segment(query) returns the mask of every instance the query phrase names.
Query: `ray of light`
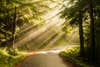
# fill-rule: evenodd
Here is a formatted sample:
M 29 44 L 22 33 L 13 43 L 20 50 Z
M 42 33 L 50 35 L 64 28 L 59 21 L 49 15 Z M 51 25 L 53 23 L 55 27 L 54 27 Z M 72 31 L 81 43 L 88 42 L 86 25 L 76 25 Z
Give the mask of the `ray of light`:
M 35 30 L 37 30 L 38 26 L 30 25 L 32 26 L 28 26 L 28 27 L 24 29 L 17 33 L 20 33 L 18 34 L 24 33 L 24 35 L 19 37 L 16 41 L 21 40 L 26 36 L 27 36 L 33 32 Z M 56 27 L 61 26 L 61 23 L 62 25 L 63 21 L 62 19 L 61 21 L 60 19 L 61 22 L 55 25 L 58 26 Z M 47 33 L 46 31 L 43 35 Z M 40 38 L 44 37 L 42 36 L 43 37 L 38 37 Z M 59 27 L 60 28 L 62 27 Z M 49 31 L 48 30 L 48 32 L 49 32 Z
M 47 39 L 48 39 L 48 37 L 52 36 L 53 32 L 54 33 L 56 32 L 51 28 L 49 29 L 45 32 L 39 37 L 35 40 L 40 41 L 42 40 L 43 41 Z
M 32 24 L 30 25 L 24 25 L 19 31 L 15 32 L 19 34 L 21 33 L 25 33 L 30 30 L 37 26 L 37 25 Z
M 62 37 L 62 35 L 64 35 L 64 32 L 60 32 L 60 33 L 56 32 L 57 34 L 54 35 L 54 36 L 50 37 L 50 35 L 48 37 L 50 37 L 50 38 L 45 39 L 41 44 L 41 45 L 38 45 L 44 49 L 44 48 L 47 48 L 53 45 L 53 44 Z M 57 28 L 55 28 L 56 29 L 56 31 L 61 31 L 61 29 L 58 29 L 59 26 L 57 25 L 58 27 Z M 59 24 L 61 28 L 62 23 Z M 43 46 L 46 46 L 43 48 Z M 48 47 L 46 47 L 47 45 Z M 51 34 L 52 34 L 52 31 Z M 57 35 L 55 36 L 55 35 Z M 42 46 L 42 45 L 44 45 Z M 64 23 L 64 22 L 63 22 Z M 56 26 L 56 25 L 55 25 Z M 54 32 L 53 32 L 54 33 Z M 48 35 L 48 34 L 47 34 Z
M 35 43 L 34 46 L 37 47 L 41 46 L 45 44 L 55 36 L 58 34 L 51 28 L 50 29 L 43 33 L 39 36 L 37 37 L 39 38 L 36 38 L 33 40 L 29 42 L 34 42 Z M 29 45 L 32 47 L 34 45 Z
M 44 49 L 43 47 L 44 50 L 49 48 L 50 46 L 54 45 L 54 43 L 58 41 L 65 33 L 63 32 L 61 33 L 48 43 L 45 47 Z M 55 46 L 56 46 L 56 45 L 55 44 Z
M 23 38 L 27 36 L 34 31 L 38 30 L 37 29 L 37 26 L 29 26 L 28 29 L 25 29 L 18 33 L 18 37 L 17 37 L 15 42 L 19 42 L 18 41 L 23 39 Z
M 59 29 L 60 26 L 62 28 L 61 26 L 64 23 L 64 20 L 63 21 L 61 20 L 62 22 L 55 25 L 55 27 L 53 27 L 53 30 L 56 29 L 56 31 L 53 32 L 51 28 L 51 34 L 45 34 L 43 37 L 40 37 L 40 39 L 43 39 L 44 36 L 47 35 L 46 39 L 44 39 L 44 41 L 41 43 L 41 45 L 38 45 L 43 48 L 43 46 L 42 45 L 45 45 L 45 46 L 50 45 L 52 43 L 52 44 L 55 42 L 64 34 L 64 32 L 60 32 L 60 33 L 56 32 L 56 31 L 61 31 L 61 29 Z M 54 34 L 53 36 L 50 35 Z M 50 32 L 50 31 L 49 32 Z M 55 34 L 54 34 L 55 33 Z M 50 43 L 50 44 L 49 43 Z
M 24 42 L 25 43 L 32 39 L 36 37 L 47 30 L 52 26 L 57 24 L 59 22 L 58 17 L 59 16 L 56 17 L 50 21 L 49 20 L 49 24 L 47 24 L 41 28 L 36 31 L 31 32 L 28 36 L 16 43 L 14 44 L 17 45 L 15 44 L 19 45 L 23 43 Z
M 45 33 L 43 33 L 43 35 L 38 38 L 37 38 L 37 41 L 38 41 L 44 38 L 45 36 L 47 40 L 48 35 L 50 36 L 50 34 L 52 34 L 52 32 L 60 31 L 62 29 L 62 25 L 64 23 L 64 20 L 60 20 L 61 22 L 58 23 L 50 28 L 50 30 L 48 29 Z M 55 31 L 56 28 L 56 31 Z M 51 32 L 51 33 L 50 33 Z
M 33 27 L 30 26 L 28 29 L 26 29 L 21 32 L 26 31 L 26 33 L 23 36 L 18 39 L 18 41 L 16 41 L 15 46 L 20 46 L 21 44 L 24 44 L 31 40 L 36 38 L 37 39 L 38 36 L 41 39 L 43 37 L 44 34 L 43 33 L 45 33 L 47 29 L 48 30 L 51 27 L 55 25 L 59 27 L 62 21 L 63 22 L 64 19 L 61 19 L 59 18 L 60 15 L 58 14 L 62 9 L 59 8 L 58 6 L 58 7 L 43 16 L 43 18 L 46 18 L 47 21 L 46 21 L 46 24 L 44 26 L 36 30 L 36 31 L 33 31 L 33 30 L 27 31 Z M 45 42 L 46 42 L 46 39 Z M 53 16 L 55 16 L 53 17 Z M 53 18 L 51 19 L 51 18 Z M 55 15 L 56 15 L 56 16 Z M 42 35 L 43 34 L 43 35 Z
M 50 19 L 50 18 L 54 17 L 59 14 L 60 14 L 60 12 L 64 9 L 62 9 L 58 7 L 50 11 L 42 16 L 40 16 L 46 20 Z
M 56 12 L 55 14 L 53 14 L 53 16 L 51 16 L 51 14 L 50 14 L 51 12 L 49 13 L 49 15 L 48 14 L 44 18 L 46 18 L 46 23 L 49 23 L 49 21 L 51 21 L 52 20 L 52 18 L 55 18 L 56 17 L 59 16 L 59 13 L 62 10 L 57 9 L 52 11 L 52 12 Z M 29 30 L 30 30 L 38 26 L 38 24 L 35 25 L 28 25 L 23 27 L 25 27 L 20 30 L 20 31 L 18 31 L 17 33 L 26 33 L 26 32 L 29 32 Z M 56 12 L 57 10 L 58 12 Z M 50 15 L 50 16 L 49 16 Z M 47 17 L 48 16 L 48 17 Z M 48 18 L 49 17 L 49 18 Z M 61 22 L 60 22 L 61 23 Z
M 44 40 L 39 46 L 38 48 L 41 49 L 45 47 L 51 40 L 57 36 L 57 33 L 53 33 L 52 36 L 48 36 L 48 39 Z
M 43 46 L 49 42 L 47 41 L 50 41 L 55 35 L 56 37 L 56 32 L 52 29 L 50 29 L 46 31 L 37 37 L 31 40 L 30 43 L 27 43 L 26 45 L 23 45 L 21 43 L 22 48 L 23 46 L 27 46 L 24 48 L 31 49 L 32 48 L 33 51 L 33 49 L 38 50 L 39 47 L 43 45 Z M 35 45 L 35 48 L 33 48 L 31 47 L 34 47 Z M 27 44 L 31 44 L 29 45 L 27 45 Z M 49 35 L 49 36 L 48 37 L 48 35 Z
M 58 34 L 54 29 L 54 26 L 52 29 L 51 27 L 49 31 L 48 29 L 45 33 L 42 34 L 44 35 L 39 35 L 41 36 L 37 38 L 36 37 L 35 42 L 38 42 L 34 45 L 36 45 L 38 50 L 38 47 L 42 47 L 40 46 L 44 47 L 43 46 L 48 44 L 51 40 L 56 39 L 54 38 L 59 35 Z M 33 40 L 32 41 L 33 43 Z M 31 46 L 32 46 L 32 45 L 31 44 Z

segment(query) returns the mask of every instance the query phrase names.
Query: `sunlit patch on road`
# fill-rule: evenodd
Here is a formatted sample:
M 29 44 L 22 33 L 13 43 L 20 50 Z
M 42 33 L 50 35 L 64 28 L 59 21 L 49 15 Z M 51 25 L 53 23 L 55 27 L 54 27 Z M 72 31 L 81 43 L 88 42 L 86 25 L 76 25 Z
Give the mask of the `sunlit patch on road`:
M 30 55 L 43 54 L 53 53 L 57 54 L 63 50 L 48 50 L 46 51 L 36 51 L 30 52 L 26 55 L 30 56 Z
M 48 50 L 35 51 L 34 51 L 27 53 L 28 56 L 32 55 L 41 54 L 45 54 L 52 53 L 59 54 L 60 52 L 65 50 L 66 49 L 72 48 L 73 47 L 77 47 L 79 45 L 71 45 L 69 46 L 68 46 L 60 48 L 56 48 Z

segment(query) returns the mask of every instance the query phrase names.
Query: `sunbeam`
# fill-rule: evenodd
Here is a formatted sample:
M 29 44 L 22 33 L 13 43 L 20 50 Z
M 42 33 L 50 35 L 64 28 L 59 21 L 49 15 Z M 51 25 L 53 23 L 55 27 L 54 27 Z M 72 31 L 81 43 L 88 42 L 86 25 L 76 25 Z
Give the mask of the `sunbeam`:
M 58 30 L 59 31 L 61 31 L 62 27 L 62 25 L 65 21 L 65 19 L 61 19 L 60 16 L 60 12 L 64 9 L 61 9 L 61 6 L 59 6 L 55 8 L 47 13 L 43 14 L 45 15 L 40 16 L 45 19 L 45 24 L 43 26 L 39 27 L 38 26 L 38 25 L 33 26 L 35 25 L 29 25 L 29 27 L 25 28 L 24 28 L 18 33 L 22 34 L 22 36 L 16 39 L 15 43 L 15 47 L 19 47 L 27 45 L 28 43 L 31 45 L 26 47 L 29 48 L 32 46 L 36 46 L 35 45 L 40 48 L 42 47 L 40 46 L 45 46 L 50 43 L 50 44 L 58 40 L 55 38 L 60 38 Z M 57 4 L 54 5 L 57 6 Z M 52 4 L 51 6 L 53 7 Z
M 60 39 L 65 33 L 63 32 L 61 33 L 48 43 L 43 49 L 47 49 L 51 46 L 54 45 L 54 43 Z M 55 45 L 55 46 L 56 46 L 57 45 Z
M 54 25 L 55 25 L 63 20 L 61 18 L 60 20 L 58 16 L 49 21 L 46 21 L 49 23 L 47 23 L 42 27 L 35 31 L 29 31 L 29 34 L 27 34 L 27 37 L 25 37 L 17 42 L 16 41 L 15 46 L 17 46 L 25 43 L 31 40 L 32 39 L 36 38 L 38 36 L 47 30 Z

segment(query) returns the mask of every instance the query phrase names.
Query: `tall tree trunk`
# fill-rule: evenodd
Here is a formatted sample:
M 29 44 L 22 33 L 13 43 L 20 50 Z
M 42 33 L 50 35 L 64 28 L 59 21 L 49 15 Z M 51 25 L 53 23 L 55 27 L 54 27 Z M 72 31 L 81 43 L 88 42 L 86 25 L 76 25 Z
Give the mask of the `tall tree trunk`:
M 79 30 L 80 42 L 80 54 L 83 58 L 85 54 L 84 49 L 84 41 L 83 32 L 82 19 L 82 12 L 80 10 L 79 15 Z
M 83 23 L 82 19 L 83 15 L 82 17 L 82 9 L 81 11 L 82 8 L 81 7 L 83 6 L 79 7 L 79 21 L 78 19 L 79 23 L 79 30 L 80 42 L 80 54 L 83 58 L 85 56 L 84 47 L 84 42 L 83 29 L 83 25 L 82 21 Z M 80 0 L 78 1 L 80 2 Z M 82 4 L 80 4 L 80 5 L 81 5 Z
M 91 44 L 91 49 L 92 57 L 91 57 L 94 64 L 95 58 L 95 37 L 94 24 L 94 15 L 93 4 L 93 0 L 89 0 L 90 4 L 90 13 L 89 11 L 90 17 L 90 38 L 91 42 L 90 40 Z
M 12 40 L 11 44 L 8 49 L 9 54 L 14 55 L 16 55 L 17 54 L 14 49 L 14 47 L 15 35 L 16 23 L 16 6 L 14 10 L 15 11 L 14 14 L 14 20 L 12 24 L 12 35 L 11 42 Z
M 14 47 L 15 35 L 16 23 L 16 6 L 15 8 L 14 12 L 15 10 L 14 15 L 14 20 L 12 26 L 12 46 L 10 47 Z

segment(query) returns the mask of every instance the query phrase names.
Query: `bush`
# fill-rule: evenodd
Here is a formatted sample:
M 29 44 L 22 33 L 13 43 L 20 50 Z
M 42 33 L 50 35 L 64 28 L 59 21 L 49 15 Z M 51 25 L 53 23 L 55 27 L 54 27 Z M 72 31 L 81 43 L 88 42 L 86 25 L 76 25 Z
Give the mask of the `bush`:
M 12 55 L 9 54 L 7 50 L 7 48 L 0 48 L 0 67 L 15 67 L 13 66 L 22 60 L 26 57 L 26 54 L 25 53 L 21 53 L 17 50 L 16 49 L 17 55 L 16 56 Z
M 82 57 L 80 57 L 79 50 L 80 52 L 80 48 L 78 47 L 73 47 L 75 48 L 71 48 L 64 50 L 66 51 L 62 51 L 59 55 L 65 59 L 76 65 L 78 66 L 76 67 L 93 67 L 95 66 L 89 65 L 86 61 L 85 63 L 82 59 Z

